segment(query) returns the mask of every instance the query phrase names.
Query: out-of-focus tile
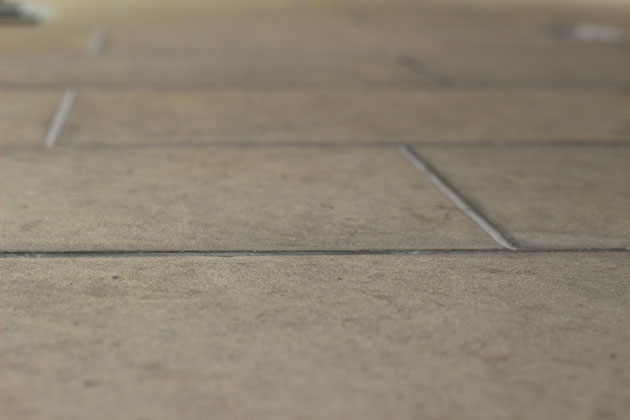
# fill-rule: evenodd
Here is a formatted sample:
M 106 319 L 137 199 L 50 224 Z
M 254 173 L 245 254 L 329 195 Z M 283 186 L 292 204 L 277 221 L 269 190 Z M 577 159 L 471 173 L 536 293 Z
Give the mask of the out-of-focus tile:
M 0 94 L 2 101 L 0 108 L 0 145 L 24 145 L 28 146 L 41 145 L 45 136 L 46 132 L 55 112 L 62 93 L 58 91 L 11 90 L 2 90 Z
M 630 54 L 626 51 L 607 46 L 601 47 L 588 47 L 569 45 L 551 48 L 543 47 L 526 47 L 510 45 L 504 47 L 486 46 L 475 49 L 465 46 L 459 49 L 454 48 L 440 52 L 418 51 L 415 54 L 450 84 L 457 86 L 482 87 L 538 87 L 561 88 L 630 88 Z
M 189 54 L 220 57 L 228 50 L 246 55 L 261 53 L 283 53 L 290 55 L 307 53 L 317 55 L 328 52 L 355 54 L 362 51 L 375 52 L 370 38 L 365 36 L 365 32 L 341 16 L 333 14 L 324 14 L 316 15 L 278 13 L 280 14 L 252 15 L 227 18 L 221 17 L 210 18 L 203 21 L 154 25 L 148 24 L 137 24 L 114 28 L 108 38 L 108 46 L 106 54 L 112 56 L 133 54 L 138 55 L 175 54 L 179 56 Z
M 84 52 L 88 43 L 91 30 L 89 28 L 75 29 L 68 29 L 56 28 L 50 29 L 46 26 L 29 26 L 8 25 L 4 26 L 0 26 L 0 52 L 4 54 L 11 52 L 42 53 L 57 51 L 64 53 L 75 53 L 80 54 Z
M 59 54 L 48 54 L 6 53 L 0 63 L 0 83 L 7 84 L 60 86 L 79 85 L 114 87 L 185 87 L 189 88 L 218 87 L 272 88 L 318 87 L 409 87 L 427 85 L 419 76 L 398 65 L 387 52 L 371 54 L 347 52 L 329 52 L 315 53 L 308 51 L 294 52 L 278 51 L 257 51 L 247 55 L 237 51 L 226 50 L 210 56 L 166 54 L 138 56 L 130 55 L 87 57 Z
M 427 7 L 427 13 L 393 9 L 385 13 L 359 14 L 353 18 L 358 29 L 362 29 L 375 45 L 397 54 L 402 65 L 412 68 L 436 84 L 460 87 L 542 87 L 565 88 L 628 87 L 630 70 L 630 23 L 628 7 L 570 8 L 517 5 L 513 6 L 493 4 L 488 6 L 453 7 L 450 11 L 439 6 Z M 607 31 L 608 37 L 598 37 L 597 31 Z
M 378 142 L 455 141 L 481 140 L 485 141 L 570 140 L 605 141 L 630 139 L 630 94 L 611 91 L 566 92 L 535 90 L 471 90 L 459 91 L 437 90 L 410 91 L 373 89 L 369 90 L 307 90 L 278 91 L 252 90 L 174 90 L 84 90 L 80 94 L 60 145 L 113 144 L 209 143 L 237 141 L 272 142 Z

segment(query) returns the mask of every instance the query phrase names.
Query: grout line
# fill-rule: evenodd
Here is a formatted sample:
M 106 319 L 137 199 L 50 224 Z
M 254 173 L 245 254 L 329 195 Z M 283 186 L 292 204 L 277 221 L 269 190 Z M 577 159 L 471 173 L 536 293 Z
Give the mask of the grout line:
M 425 64 L 424 62 L 415 57 L 405 53 L 398 55 L 397 62 L 402 66 L 415 73 L 428 82 L 433 84 L 438 87 L 452 87 L 454 84 L 451 79 L 441 74 L 434 69 Z
M 367 141 L 363 140 L 349 141 L 310 140 L 306 141 L 259 141 L 255 140 L 209 141 L 188 141 L 180 142 L 167 140 L 155 142 L 139 141 L 141 142 L 108 143 L 82 138 L 79 143 L 64 144 L 64 147 L 76 149 L 91 150 L 143 149 L 193 148 L 208 149 L 220 148 L 237 149 L 291 148 L 302 149 L 342 149 L 365 148 L 385 148 L 390 149 L 398 144 L 394 141 Z M 463 141 L 426 141 L 420 140 L 405 143 L 409 146 L 440 149 L 459 148 L 488 148 L 508 150 L 539 148 L 552 148 L 573 149 L 586 148 L 599 149 L 630 148 L 630 141 L 550 141 L 546 140 L 524 141 L 509 141 L 505 142 L 477 140 Z M 0 146 L 0 150 L 27 150 L 40 147 L 39 146 L 9 144 Z
M 382 82 L 369 85 L 348 85 L 343 83 L 326 87 L 339 91 L 354 91 L 359 90 L 367 92 L 375 91 L 434 92 L 452 91 L 462 93 L 472 90 L 477 91 L 481 89 L 488 91 L 523 91 L 535 89 L 543 89 L 555 92 L 602 92 L 600 91 L 626 93 L 630 92 L 630 83 L 626 84 L 613 83 L 589 85 L 571 84 L 563 85 L 539 83 L 528 83 L 522 84 L 516 83 L 492 84 L 477 84 L 458 82 L 456 86 L 437 86 L 433 84 L 395 83 Z M 228 84 L 204 81 L 194 82 L 146 82 L 142 81 L 128 82 L 119 82 L 111 81 L 89 81 L 82 83 L 81 87 L 98 90 L 120 90 L 125 91 L 152 90 L 167 91 L 200 90 L 211 91 L 236 90 L 266 92 L 276 92 L 279 88 L 288 91 L 306 91 L 321 90 L 323 86 L 306 82 L 283 85 L 278 83 L 261 85 L 242 83 L 236 83 Z M 46 82 L 0 81 L 0 89 L 28 89 L 32 90 L 57 89 L 66 85 L 68 81 L 57 80 Z
M 180 142 L 167 140 L 154 142 L 142 141 L 137 142 L 109 143 L 82 138 L 80 142 L 64 145 L 69 148 L 90 150 L 133 149 L 191 148 L 204 148 L 263 149 L 267 148 L 328 149 L 377 148 L 391 148 L 398 144 L 394 141 L 371 141 L 363 140 L 349 141 L 309 140 L 287 141 L 249 140 L 186 141 Z M 459 141 L 428 141 L 420 140 L 405 143 L 409 146 L 440 149 L 459 148 L 488 148 L 508 150 L 521 149 L 544 148 L 578 149 L 583 148 L 601 149 L 630 148 L 630 141 L 557 141 L 553 140 L 513 141 L 489 141 L 481 140 Z M 33 145 L 0 145 L 0 150 L 33 149 Z
M 459 148 L 463 147 L 478 148 L 525 148 L 548 147 L 579 148 L 605 148 L 626 147 L 630 146 L 630 139 L 619 140 L 576 140 L 567 138 L 552 140 L 548 139 L 520 140 L 490 140 L 486 139 L 464 140 L 419 140 L 406 142 L 407 145 L 442 148 L 455 147 Z
M 241 148 L 245 149 L 268 148 L 298 148 L 337 149 L 360 148 L 391 148 L 398 144 L 394 141 L 379 141 L 357 140 L 351 141 L 309 140 L 287 141 L 249 140 L 233 140 L 201 141 L 195 140 L 180 142 L 167 140 L 154 142 L 141 141 L 137 142 L 108 143 L 82 138 L 80 142 L 66 145 L 73 148 L 93 150 L 108 149 L 149 149 L 172 148 Z M 566 141 L 562 140 L 502 141 L 471 140 L 467 141 L 429 141 L 419 140 L 406 143 L 407 145 L 441 149 L 456 148 L 490 148 L 507 150 L 512 149 L 551 148 L 592 148 L 599 149 L 626 148 L 630 147 L 630 141 Z M 28 149 L 34 147 L 27 145 L 0 145 L 0 150 L 15 149 Z
M 486 249 L 372 249 L 338 250 L 227 250 L 205 251 L 200 250 L 178 251 L 62 251 L 12 251 L 0 252 L 0 258 L 77 258 L 100 257 L 106 258 L 127 257 L 152 257 L 193 256 L 216 257 L 236 257 L 245 256 L 249 257 L 270 256 L 358 256 L 381 255 L 412 255 L 435 254 L 480 253 L 505 253 L 505 250 L 498 248 L 490 248 Z
M 50 148 L 54 147 L 56 144 L 59 136 L 65 125 L 72 107 L 77 96 L 78 91 L 76 87 L 69 87 L 64 93 L 60 101 L 57 109 L 43 142 L 45 147 Z
M 247 250 L 228 250 L 206 251 L 197 250 L 183 251 L 41 251 L 8 251 L 0 252 L 0 259 L 25 258 L 29 259 L 48 258 L 138 258 L 161 257 L 254 257 L 277 256 L 382 256 L 389 255 L 393 256 L 400 255 L 404 256 L 423 255 L 476 254 L 497 254 L 514 255 L 519 253 L 524 254 L 549 253 L 594 253 L 617 252 L 630 252 L 630 247 L 624 248 L 549 248 L 545 249 L 529 248 L 521 248 L 515 252 L 501 248 L 469 249 L 381 249 L 345 250 L 269 250 L 265 251 Z
M 415 167 L 427 176 L 433 185 L 450 199 L 457 207 L 467 215 L 498 243 L 505 248 L 514 251 L 518 250 L 517 246 L 514 244 L 478 210 L 466 199 L 451 186 L 442 176 L 414 151 L 407 145 L 397 147 L 399 152 L 404 157 Z
M 332 141 L 328 140 L 288 140 L 284 141 L 256 140 L 212 140 L 208 141 L 188 140 L 181 142 L 169 140 L 159 141 L 143 141 L 119 143 L 107 143 L 83 137 L 80 143 L 72 144 L 73 148 L 99 149 L 157 148 L 266 148 L 270 147 L 309 148 L 390 148 L 397 145 L 397 141 L 349 140 Z M 460 141 L 450 140 L 443 141 L 425 140 L 405 142 L 410 146 L 418 146 L 443 149 L 454 148 L 499 148 L 506 149 L 549 148 L 625 148 L 630 147 L 630 141 L 586 141 L 555 140 L 507 141 L 465 140 Z
M 94 142 L 83 137 L 80 142 L 73 141 L 58 147 L 86 150 L 126 150 L 135 149 L 139 150 L 156 149 L 260 149 L 285 148 L 298 149 L 390 149 L 395 146 L 397 142 L 370 141 L 341 142 L 321 141 L 244 141 L 240 140 L 232 141 L 211 141 L 207 142 L 191 141 L 180 142 L 173 141 L 118 143 L 112 143 Z M 602 141 L 590 142 L 560 142 L 550 141 L 514 143 L 488 142 L 480 141 L 448 142 L 418 141 L 406 143 L 408 146 L 440 149 L 459 148 L 489 148 L 507 150 L 512 150 L 538 148 L 575 149 L 583 148 L 600 149 L 623 149 L 630 148 L 630 142 L 606 142 Z M 0 146 L 0 151 L 7 150 L 28 150 L 40 148 L 38 146 L 19 144 L 6 144 Z
M 99 55 L 103 50 L 105 46 L 109 33 L 109 31 L 103 26 L 98 26 L 94 28 L 89 37 L 85 52 L 86 57 L 95 57 Z

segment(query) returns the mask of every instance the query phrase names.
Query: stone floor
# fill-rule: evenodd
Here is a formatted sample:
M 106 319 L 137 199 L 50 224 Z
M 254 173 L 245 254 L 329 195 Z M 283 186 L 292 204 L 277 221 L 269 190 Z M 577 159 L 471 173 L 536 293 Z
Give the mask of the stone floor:
M 42 25 L 0 25 L 0 418 L 13 419 L 627 419 L 630 412 L 630 2 L 622 0 L 426 0 L 106 1 L 50 0 Z

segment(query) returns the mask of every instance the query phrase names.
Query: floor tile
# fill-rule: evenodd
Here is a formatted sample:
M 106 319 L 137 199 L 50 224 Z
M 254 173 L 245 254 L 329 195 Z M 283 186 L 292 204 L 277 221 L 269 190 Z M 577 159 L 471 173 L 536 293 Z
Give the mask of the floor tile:
M 522 245 L 537 247 L 630 247 L 630 148 L 621 147 L 538 147 L 494 148 L 490 147 L 470 148 L 463 147 L 445 149 L 421 148 L 420 152 L 458 189 L 476 204 L 492 220 L 500 225 Z
M 295 13 L 273 13 L 226 17 L 221 15 L 207 18 L 197 22 L 151 24 L 134 22 L 128 25 L 113 28 L 108 39 L 107 50 L 103 53 L 110 56 L 129 54 L 144 55 L 169 54 L 203 54 L 209 56 L 219 56 L 227 50 L 236 51 L 247 55 L 258 52 L 283 52 L 289 54 L 299 54 L 307 51 L 311 54 L 319 54 L 323 52 L 345 52 L 374 51 L 371 41 L 360 27 L 358 28 L 342 16 L 335 14 L 307 14 Z
M 447 84 L 476 87 L 538 87 L 561 88 L 621 88 L 626 89 L 630 87 L 630 54 L 626 51 L 613 47 L 589 47 L 587 51 L 583 46 L 568 45 L 552 48 L 510 46 L 486 46 L 476 49 L 465 46 L 460 49 L 446 49 L 442 52 L 420 51 L 411 53 L 424 61 L 447 80 Z
M 426 14 L 403 13 L 395 8 L 389 13 L 360 15 L 355 18 L 356 25 L 364 30 L 374 44 L 398 54 L 401 64 L 414 69 L 421 75 L 439 85 L 454 87 L 477 87 L 510 88 L 521 87 L 584 88 L 611 87 L 628 88 L 630 80 L 627 76 L 630 72 L 630 21 L 627 17 L 628 8 L 589 8 L 579 11 L 551 7 L 547 9 L 503 6 L 487 7 L 458 8 L 459 13 L 445 11 Z M 562 36 L 572 25 L 598 25 L 614 28 L 620 34 L 614 42 L 588 41 Z
M 280 249 L 463 248 L 495 248 L 496 244 L 479 228 L 456 208 L 393 149 L 199 148 L 177 149 L 164 148 L 110 149 L 86 149 L 81 150 L 7 151 L 0 157 L 3 178 L 0 205 L 0 224 L 5 229 L 0 242 L 3 250 L 259 250 Z
M 0 259 L 3 322 L 0 358 L 3 368 L 0 398 L 7 418 L 50 419 L 73 418 L 109 419 L 113 418 L 196 419 L 211 413 L 220 418 L 294 419 L 471 418 L 497 419 L 624 418 L 630 409 L 629 388 L 630 324 L 630 260 L 626 254 L 510 254 L 494 255 L 329 257 L 28 259 Z
M 452 2 L 430 3 L 410 3 L 393 7 L 383 7 L 378 9 L 360 8 L 354 13 L 349 10 L 345 15 L 346 19 L 354 25 L 357 31 L 362 31 L 375 45 L 406 49 L 415 47 L 432 48 L 435 52 L 441 47 L 451 47 L 464 46 L 475 47 L 508 45 L 519 46 L 559 47 L 566 45 L 589 47 L 604 47 L 614 45 L 625 47 L 630 41 L 630 19 L 628 18 L 629 6 L 621 4 L 602 6 L 595 3 L 589 4 L 585 3 L 575 4 L 571 9 L 561 4 L 548 2 L 544 8 L 533 4 L 498 1 L 491 5 L 478 3 L 467 7 Z M 561 33 L 562 29 L 569 30 L 572 26 L 587 24 L 611 27 L 619 29 L 618 38 L 611 44 L 572 38 L 570 33 Z
M 2 106 L 0 106 L 0 145 L 34 146 L 43 145 L 43 140 L 49 125 L 55 113 L 63 92 L 59 91 L 24 90 L 1 90 L 0 95 L 2 99 Z
M 630 94 L 612 91 L 565 92 L 538 90 L 467 90 L 463 91 L 431 90 L 408 91 L 385 89 L 356 90 L 309 89 L 275 91 L 261 90 L 103 90 L 83 89 L 80 94 L 59 145 L 110 144 L 152 144 L 219 143 L 243 141 L 254 142 L 363 142 L 467 141 L 472 140 L 488 141 L 569 140 L 605 141 L 630 139 Z
M 45 0 L 51 18 L 37 26 L 0 26 L 0 417 L 14 420 L 123 419 L 423 419 L 624 420 L 630 410 L 630 72 L 630 3 L 626 0 L 300 0 L 109 0 L 105 1 Z M 503 250 L 395 150 L 399 142 L 413 146 L 459 191 L 525 250 Z M 62 96 L 73 85 L 79 93 L 55 148 L 43 148 L 43 138 Z M 620 31 L 614 42 L 578 40 L 567 31 L 576 24 L 609 26 Z M 86 53 L 94 28 L 102 28 L 104 47 L 96 57 Z
M 33 53 L 54 51 L 82 53 L 86 48 L 91 30 L 84 28 L 65 28 L 55 27 L 51 28 L 46 24 L 39 25 L 6 25 L 0 26 L 0 52 L 4 53 L 9 52 L 29 52 Z
M 427 85 L 418 75 L 397 64 L 388 52 L 367 53 L 359 52 L 326 52 L 314 53 L 304 50 L 300 52 L 272 51 L 257 51 L 247 54 L 229 49 L 213 55 L 176 54 L 178 53 L 138 56 L 133 54 L 110 56 L 102 54 L 97 57 L 86 57 L 67 54 L 36 53 L 5 53 L 0 65 L 0 84 L 10 85 L 57 86 L 79 85 L 115 87 L 185 87 L 189 88 L 218 87 L 237 87 L 274 89 L 281 88 L 316 87 L 415 87 Z

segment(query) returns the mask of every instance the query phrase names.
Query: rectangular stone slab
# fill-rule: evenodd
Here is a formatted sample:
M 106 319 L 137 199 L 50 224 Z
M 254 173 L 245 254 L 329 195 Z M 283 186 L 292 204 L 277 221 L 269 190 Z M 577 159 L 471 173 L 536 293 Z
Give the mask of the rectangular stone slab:
M 595 88 L 627 88 L 630 84 L 630 55 L 626 53 L 630 42 L 628 35 L 630 28 L 629 9 L 627 4 L 590 5 L 576 4 L 572 8 L 560 5 L 516 5 L 512 2 L 497 2 L 491 5 L 472 4 L 465 11 L 461 6 L 425 5 L 426 13 L 420 7 L 415 10 L 391 8 L 381 13 L 358 13 L 355 19 L 357 30 L 363 30 L 375 48 L 387 49 L 397 56 L 401 64 L 415 71 L 421 76 L 439 86 L 466 88 L 570 88 L 574 89 Z M 571 37 L 572 32 L 595 36 L 598 30 L 615 33 L 609 41 Z
M 500 225 L 521 245 L 546 248 L 565 247 L 630 247 L 630 148 L 626 147 L 516 147 L 512 148 L 470 147 L 441 149 L 427 147 L 418 149 L 453 185 L 472 201 L 492 220 Z
M 148 89 L 120 90 L 82 89 L 59 145 L 110 144 L 163 144 L 250 142 L 298 142 L 347 143 L 351 142 L 490 141 L 494 142 L 538 140 L 545 141 L 620 141 L 630 139 L 630 94 L 613 91 L 485 90 L 452 91 L 448 90 L 352 89 L 316 89 L 275 91 L 243 89 L 211 90 L 164 90 Z
M 548 419 L 593 417 L 623 420 L 630 409 L 630 372 L 627 361 L 630 356 L 630 259 L 627 254 L 509 254 L 489 255 L 332 257 L 24 259 L 0 259 L 1 283 L 0 400 L 5 417 L 14 419 L 111 418 L 199 419 L 211 414 L 219 418 L 295 419 L 415 419 L 419 418 Z
M 493 248 L 497 245 L 393 149 L 361 148 L 193 148 L 181 149 L 159 148 L 99 149 L 7 150 L 1 157 L 0 224 L 3 230 L 0 242 L 2 250 L 228 250 L 422 248 Z
M 458 48 L 445 48 L 439 51 L 412 51 L 412 55 L 420 59 L 449 81 L 449 85 L 462 87 L 487 88 L 515 87 L 528 88 L 569 88 L 573 89 L 594 88 L 609 88 L 626 89 L 630 87 L 630 55 L 618 47 L 599 48 L 588 46 L 563 45 L 553 48 L 525 45 L 508 45 L 484 46 L 477 48 L 464 45 Z
M 23 146 L 35 146 L 42 145 L 47 131 L 63 94 L 63 90 L 35 90 L 13 89 L 5 89 L 0 91 L 2 103 L 0 107 L 0 145 Z
M 291 13 L 282 12 L 245 14 L 236 16 L 220 14 L 199 19 L 189 19 L 186 23 L 179 22 L 161 23 L 130 21 L 127 25 L 114 27 L 108 38 L 107 50 L 103 53 L 109 56 L 134 54 L 147 55 L 198 54 L 211 56 L 221 54 L 226 50 L 237 51 L 246 55 L 261 51 L 283 51 L 290 54 L 298 54 L 304 51 L 315 54 L 327 51 L 344 53 L 360 51 L 376 51 L 370 39 L 363 30 L 340 14 L 322 13 L 302 13 L 295 11 Z
M 61 25 L 55 25 L 48 22 L 37 25 L 6 25 L 0 26 L 0 52 L 4 53 L 11 52 L 21 52 L 38 53 L 55 51 L 59 52 L 80 54 L 84 52 L 88 44 L 90 35 L 92 28 L 66 28 Z
M 190 53 L 140 54 L 133 53 L 113 56 L 102 54 L 96 57 L 87 57 L 75 54 L 10 52 L 4 54 L 0 64 L 0 84 L 14 84 L 38 86 L 64 86 L 73 85 L 103 87 L 152 87 L 156 88 L 179 87 L 189 88 L 238 87 L 275 89 L 280 88 L 329 87 L 375 87 L 384 86 L 399 87 L 422 86 L 427 84 L 417 75 L 401 66 L 385 51 L 369 53 L 349 51 L 341 52 L 316 52 L 305 50 L 292 52 L 282 51 L 254 51 L 248 54 L 225 49 L 215 54 L 207 55 Z
M 570 8 L 560 2 L 547 2 L 543 5 L 524 1 L 520 4 L 498 0 L 491 5 L 469 2 L 465 11 L 461 2 L 409 3 L 403 6 L 374 8 L 363 7 L 346 11 L 345 15 L 354 23 L 355 30 L 362 32 L 374 46 L 410 51 L 415 48 L 436 52 L 441 49 L 446 53 L 448 48 L 469 47 L 475 50 L 481 47 L 497 47 L 501 46 L 554 48 L 577 47 L 584 51 L 600 49 L 611 52 L 630 41 L 626 32 L 630 29 L 629 6 L 620 2 L 609 2 L 604 6 L 596 1 L 575 3 Z M 589 42 L 572 36 L 572 28 L 578 32 L 595 32 L 600 26 L 619 29 L 617 44 L 593 40 Z

